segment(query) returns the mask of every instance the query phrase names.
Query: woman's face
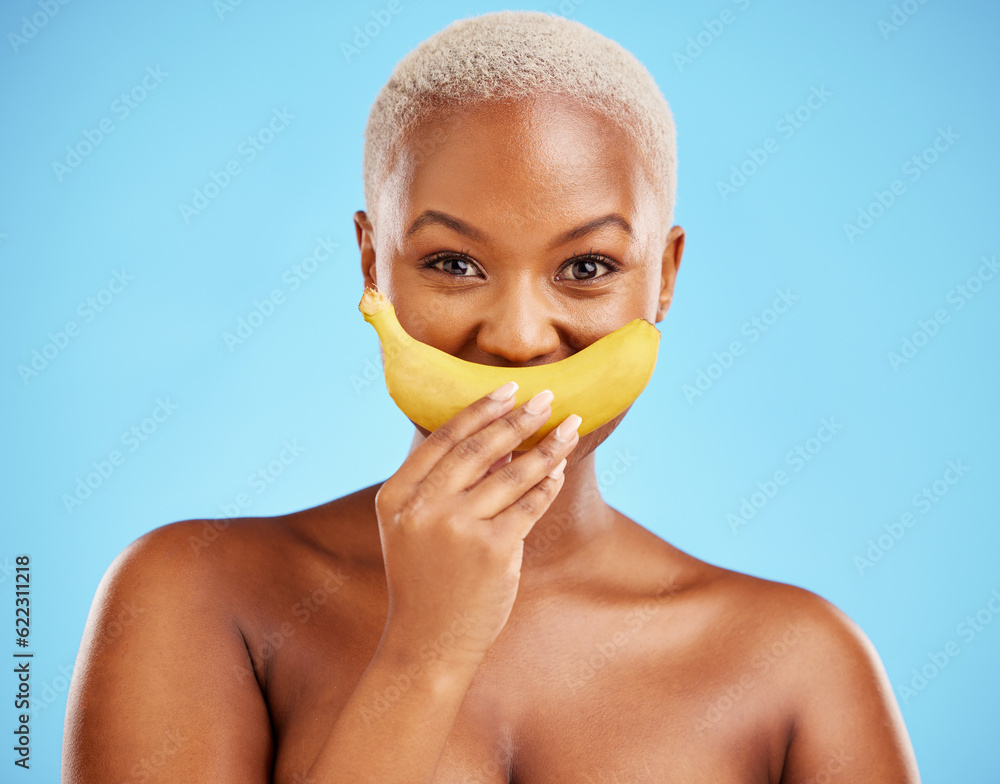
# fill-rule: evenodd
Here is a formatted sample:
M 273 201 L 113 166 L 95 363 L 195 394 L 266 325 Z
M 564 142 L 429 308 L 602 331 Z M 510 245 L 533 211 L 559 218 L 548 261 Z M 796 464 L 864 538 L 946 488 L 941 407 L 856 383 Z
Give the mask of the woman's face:
M 373 224 L 363 211 L 355 215 L 365 285 L 376 286 L 394 303 L 401 326 L 414 338 L 470 362 L 506 367 L 532 366 L 562 360 L 639 316 L 659 323 L 668 309 L 684 242 L 683 230 L 675 225 L 664 237 L 658 195 L 630 138 L 603 117 L 564 97 L 548 95 L 526 101 L 483 104 L 422 125 L 408 139 L 384 185 Z M 625 413 L 582 439 L 573 453 L 578 459 L 593 450 L 617 425 Z

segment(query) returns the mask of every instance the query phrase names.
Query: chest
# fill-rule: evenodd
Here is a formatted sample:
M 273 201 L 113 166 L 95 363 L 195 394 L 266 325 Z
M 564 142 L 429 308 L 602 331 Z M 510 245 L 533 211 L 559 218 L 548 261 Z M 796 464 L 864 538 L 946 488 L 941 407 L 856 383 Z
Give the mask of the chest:
M 615 784 L 647 782 L 710 782 L 716 784 L 778 781 L 785 738 L 768 708 L 766 677 L 749 678 L 732 665 L 726 652 L 706 649 L 699 633 L 684 616 L 652 606 L 641 612 L 623 607 L 585 608 L 569 604 L 513 618 L 478 671 L 444 745 L 435 780 L 438 784 L 554 784 L 569 781 Z M 376 600 L 360 604 L 330 602 L 271 632 L 265 694 L 275 730 L 275 784 L 307 784 L 306 773 L 377 648 L 385 620 L 385 608 Z M 375 710 L 390 709 L 394 696 L 390 691 Z

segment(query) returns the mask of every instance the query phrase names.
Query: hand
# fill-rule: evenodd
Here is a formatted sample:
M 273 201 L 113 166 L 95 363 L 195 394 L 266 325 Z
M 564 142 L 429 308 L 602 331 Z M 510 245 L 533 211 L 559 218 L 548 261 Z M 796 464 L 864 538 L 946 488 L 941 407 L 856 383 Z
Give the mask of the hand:
M 546 422 L 551 414 L 551 393 L 547 389 L 519 408 L 512 410 L 516 384 L 509 382 L 491 394 L 497 397 L 510 390 L 506 400 L 486 395 L 453 416 L 418 445 L 393 475 L 383 483 L 375 498 L 389 597 L 388 615 L 383 640 L 388 636 L 412 650 L 430 650 L 443 661 L 477 665 L 507 622 L 516 596 L 523 554 L 523 540 L 551 504 L 564 482 L 565 458 L 578 442 L 579 417 L 573 414 L 534 447 L 488 474 L 488 470 Z

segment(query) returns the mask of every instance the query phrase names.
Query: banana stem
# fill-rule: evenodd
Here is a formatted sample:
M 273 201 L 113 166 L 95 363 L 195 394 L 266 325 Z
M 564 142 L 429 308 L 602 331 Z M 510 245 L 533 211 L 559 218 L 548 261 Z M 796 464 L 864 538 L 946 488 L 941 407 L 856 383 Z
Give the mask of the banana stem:
M 359 305 L 359 309 L 365 317 L 375 314 L 392 305 L 389 299 L 381 292 L 374 288 L 366 286 Z
M 387 355 L 391 356 L 414 342 L 413 338 L 403 329 L 395 315 L 394 307 L 385 294 L 370 287 L 366 287 L 359 304 L 359 309 L 366 321 L 375 328 L 384 351 Z

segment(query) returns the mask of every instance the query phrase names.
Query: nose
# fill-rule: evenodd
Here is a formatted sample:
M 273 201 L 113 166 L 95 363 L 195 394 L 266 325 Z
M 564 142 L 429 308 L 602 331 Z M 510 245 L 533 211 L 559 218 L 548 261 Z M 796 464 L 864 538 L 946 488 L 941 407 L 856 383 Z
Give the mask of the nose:
M 528 366 L 555 361 L 562 341 L 553 317 L 553 305 L 524 286 L 511 286 L 508 292 L 498 293 L 481 315 L 477 338 L 477 347 L 492 358 L 489 364 L 501 366 Z

